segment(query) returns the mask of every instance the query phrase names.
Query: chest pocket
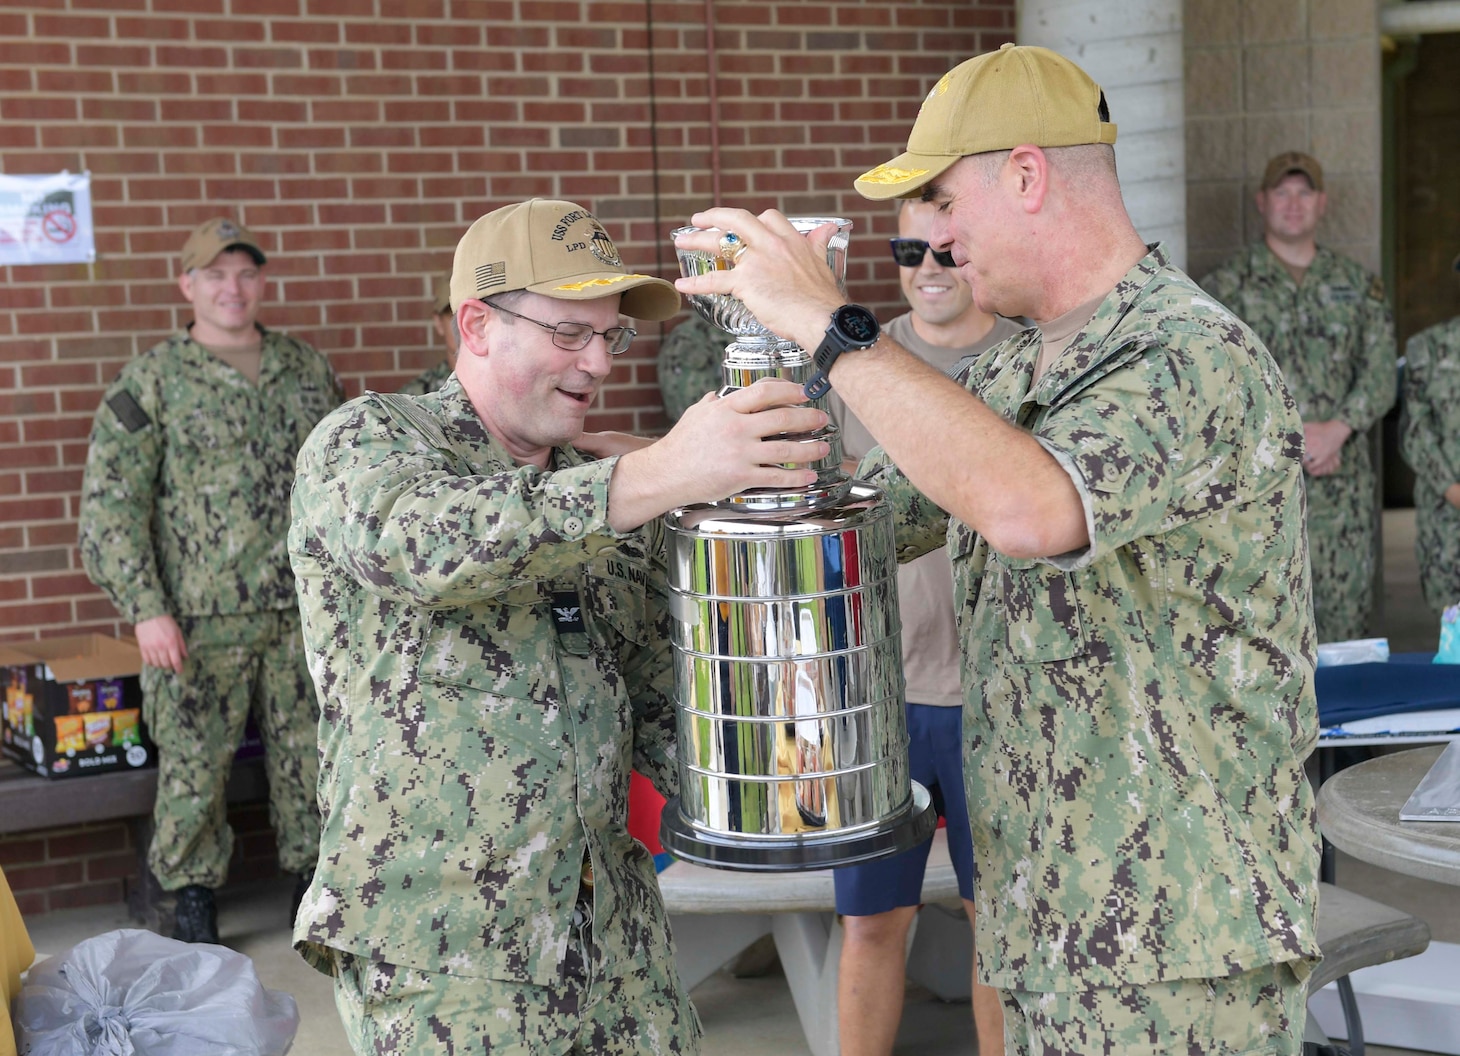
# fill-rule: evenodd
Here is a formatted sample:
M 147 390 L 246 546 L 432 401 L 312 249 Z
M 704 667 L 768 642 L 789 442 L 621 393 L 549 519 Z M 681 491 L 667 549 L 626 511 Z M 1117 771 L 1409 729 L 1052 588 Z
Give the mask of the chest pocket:
M 1006 644 L 1012 659 L 1020 663 L 1043 663 L 1066 660 L 1083 655 L 1087 650 L 1086 629 L 1073 575 L 1033 559 L 1013 559 L 999 555 L 997 559 L 998 600 L 1006 625 Z
M 549 671 L 554 668 L 554 633 L 549 622 L 543 618 L 539 590 L 530 585 L 511 589 L 505 597 L 488 603 L 434 612 L 418 666 L 421 680 L 460 686 L 491 697 L 540 700 L 549 693 Z M 483 705 L 489 710 L 501 710 L 489 700 Z
M 299 388 L 291 393 L 287 402 L 286 413 L 290 421 L 285 424 L 291 425 L 302 443 L 308 436 L 316 424 L 334 408 L 334 398 L 331 392 L 302 383 Z
M 647 564 L 634 558 L 615 556 L 593 564 L 585 578 L 584 593 L 589 635 L 597 646 L 613 653 L 624 643 L 636 646 L 647 645 L 650 630 L 647 600 L 649 588 L 649 570 Z
M 1432 362 L 1427 395 L 1430 403 L 1440 410 L 1444 416 L 1452 418 L 1460 402 L 1460 358 L 1445 356 Z
M 1344 371 L 1342 377 L 1331 373 L 1335 367 L 1345 366 L 1355 350 L 1362 331 L 1363 299 L 1362 292 L 1348 285 L 1328 285 L 1320 288 L 1317 295 L 1304 298 L 1302 306 L 1303 337 L 1313 338 L 1332 346 L 1322 349 L 1322 354 L 1310 365 L 1315 383 L 1327 386 L 1340 385 L 1345 389 L 1351 385 L 1351 371 Z
M 191 407 L 183 410 L 169 422 L 169 432 L 182 446 L 222 453 L 243 449 L 252 439 L 252 418 L 246 408 L 221 404 L 213 407 Z

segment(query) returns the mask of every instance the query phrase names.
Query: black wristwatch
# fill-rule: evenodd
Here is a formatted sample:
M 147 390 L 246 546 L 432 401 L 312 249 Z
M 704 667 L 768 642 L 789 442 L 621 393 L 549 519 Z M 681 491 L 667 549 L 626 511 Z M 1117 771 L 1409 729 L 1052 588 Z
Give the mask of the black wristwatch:
M 825 395 L 832 387 L 828 373 L 838 357 L 845 352 L 866 349 L 876 343 L 880 335 L 880 326 L 874 314 L 864 306 L 846 303 L 832 313 L 830 324 L 813 357 L 817 371 L 802 387 L 808 398 L 815 399 Z

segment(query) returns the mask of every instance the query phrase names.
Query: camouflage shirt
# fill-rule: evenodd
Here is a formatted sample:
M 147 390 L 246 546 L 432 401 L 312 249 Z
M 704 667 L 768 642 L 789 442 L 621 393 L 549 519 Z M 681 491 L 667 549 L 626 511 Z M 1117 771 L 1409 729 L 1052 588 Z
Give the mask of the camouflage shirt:
M 300 454 L 290 540 L 310 666 L 320 701 L 322 852 L 294 934 L 307 960 L 329 972 L 335 950 L 419 969 L 545 985 L 559 980 L 585 856 L 592 859 L 595 935 L 609 964 L 669 957 L 667 925 L 651 855 L 625 829 L 630 770 L 636 767 L 668 795 L 677 791 L 672 671 L 661 521 L 621 535 L 606 524 L 608 484 L 617 460 L 590 461 L 570 448 L 554 450 L 552 471 L 518 465 L 482 425 L 456 378 L 439 392 L 419 397 L 365 395 L 322 422 Z
M 343 399 L 343 391 L 327 360 L 305 343 L 280 333 L 264 330 L 258 385 L 179 332 L 126 365 L 106 392 L 94 418 L 80 507 L 79 544 L 86 572 L 130 623 L 165 614 L 176 616 L 232 615 L 292 608 L 296 600 L 286 545 L 295 454 L 316 423 Z
M 1460 316 L 1411 336 L 1406 345 L 1406 366 L 1404 378 L 1404 410 L 1401 427 L 1401 448 L 1405 459 L 1415 472 L 1416 541 L 1425 598 L 1436 611 L 1460 602 L 1460 511 L 1444 499 L 1445 489 L 1460 481 Z
M 1033 329 L 986 352 L 972 367 L 968 384 L 989 407 L 1030 432 L 1069 474 L 1083 501 L 1091 544 L 1084 550 L 1043 560 L 1008 558 L 924 499 L 875 449 L 861 468 L 891 494 L 902 560 L 948 539 L 965 667 L 965 773 L 978 863 L 977 948 L 988 981 L 998 987 L 1050 991 L 1224 975 L 1265 963 L 1316 958 L 1317 840 L 1312 794 L 1301 767 L 1317 736 L 1313 636 L 1300 477 L 1301 425 L 1274 364 L 1247 328 L 1174 268 L 1157 246 L 1125 276 L 1031 391 L 1041 334 Z
M 442 361 L 424 371 L 415 378 L 401 387 L 398 391 L 404 394 L 422 395 L 440 390 L 448 378 L 452 376 L 454 369 L 452 363 L 446 360 Z
M 1364 433 L 1393 406 L 1396 395 L 1395 331 L 1381 281 L 1356 263 L 1321 246 L 1299 285 L 1263 240 L 1248 246 L 1202 280 L 1200 285 L 1245 322 L 1268 348 L 1281 370 L 1304 423 L 1339 419 L 1354 429 L 1335 475 L 1371 477 L 1371 459 Z

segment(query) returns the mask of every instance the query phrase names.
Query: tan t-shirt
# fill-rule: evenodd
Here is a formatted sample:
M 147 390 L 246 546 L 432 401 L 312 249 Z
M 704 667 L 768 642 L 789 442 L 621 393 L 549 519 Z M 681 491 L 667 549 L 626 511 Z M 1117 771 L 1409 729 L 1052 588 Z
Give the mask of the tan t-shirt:
M 1281 266 L 1288 272 L 1296 285 L 1301 286 L 1307 271 L 1311 265 L 1296 265 L 1286 260 L 1274 253 L 1273 255 Z
M 257 340 L 253 344 L 223 348 L 204 345 L 199 342 L 195 342 L 213 357 L 225 363 L 247 378 L 254 386 L 258 385 L 261 372 L 263 332 L 256 325 L 255 330 Z M 192 336 L 192 327 L 189 323 L 188 332 Z
M 261 372 L 262 343 L 250 347 L 232 348 L 220 348 L 213 346 L 201 346 L 213 357 L 225 363 L 243 375 L 254 385 L 258 385 Z
M 1106 290 L 1101 296 L 1080 305 L 1056 318 L 1041 328 L 1042 340 L 1041 349 L 1036 363 L 1033 381 L 1037 381 L 1092 318 L 1110 292 Z
M 946 548 L 939 548 L 898 567 L 898 590 L 902 632 L 903 665 L 906 682 L 906 698 L 909 702 L 954 708 L 962 704 L 960 680 L 961 658 L 954 617 L 952 568 Z M 915 333 L 910 312 L 893 320 L 884 329 L 896 342 L 936 368 L 948 373 L 964 357 L 979 353 L 1021 332 L 1019 324 L 999 317 L 987 335 L 974 345 L 950 349 L 930 344 Z M 841 429 L 844 457 L 860 460 L 875 444 L 875 440 L 832 389 L 825 407 Z

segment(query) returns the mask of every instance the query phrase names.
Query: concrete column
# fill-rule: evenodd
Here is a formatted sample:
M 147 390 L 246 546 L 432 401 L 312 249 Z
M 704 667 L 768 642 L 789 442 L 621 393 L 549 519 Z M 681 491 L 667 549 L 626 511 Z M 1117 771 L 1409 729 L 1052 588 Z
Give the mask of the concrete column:
M 1019 44 L 1049 47 L 1079 64 L 1102 88 L 1118 131 L 1115 153 L 1126 206 L 1138 231 L 1149 242 L 1164 242 L 1174 263 L 1184 268 L 1187 257 L 1183 29 L 1181 0 L 1019 0 L 1016 38 Z
M 1406 3 L 1389 3 L 1381 9 L 1381 29 L 1386 33 L 1396 35 L 1460 32 L 1460 0 L 1410 0 Z

